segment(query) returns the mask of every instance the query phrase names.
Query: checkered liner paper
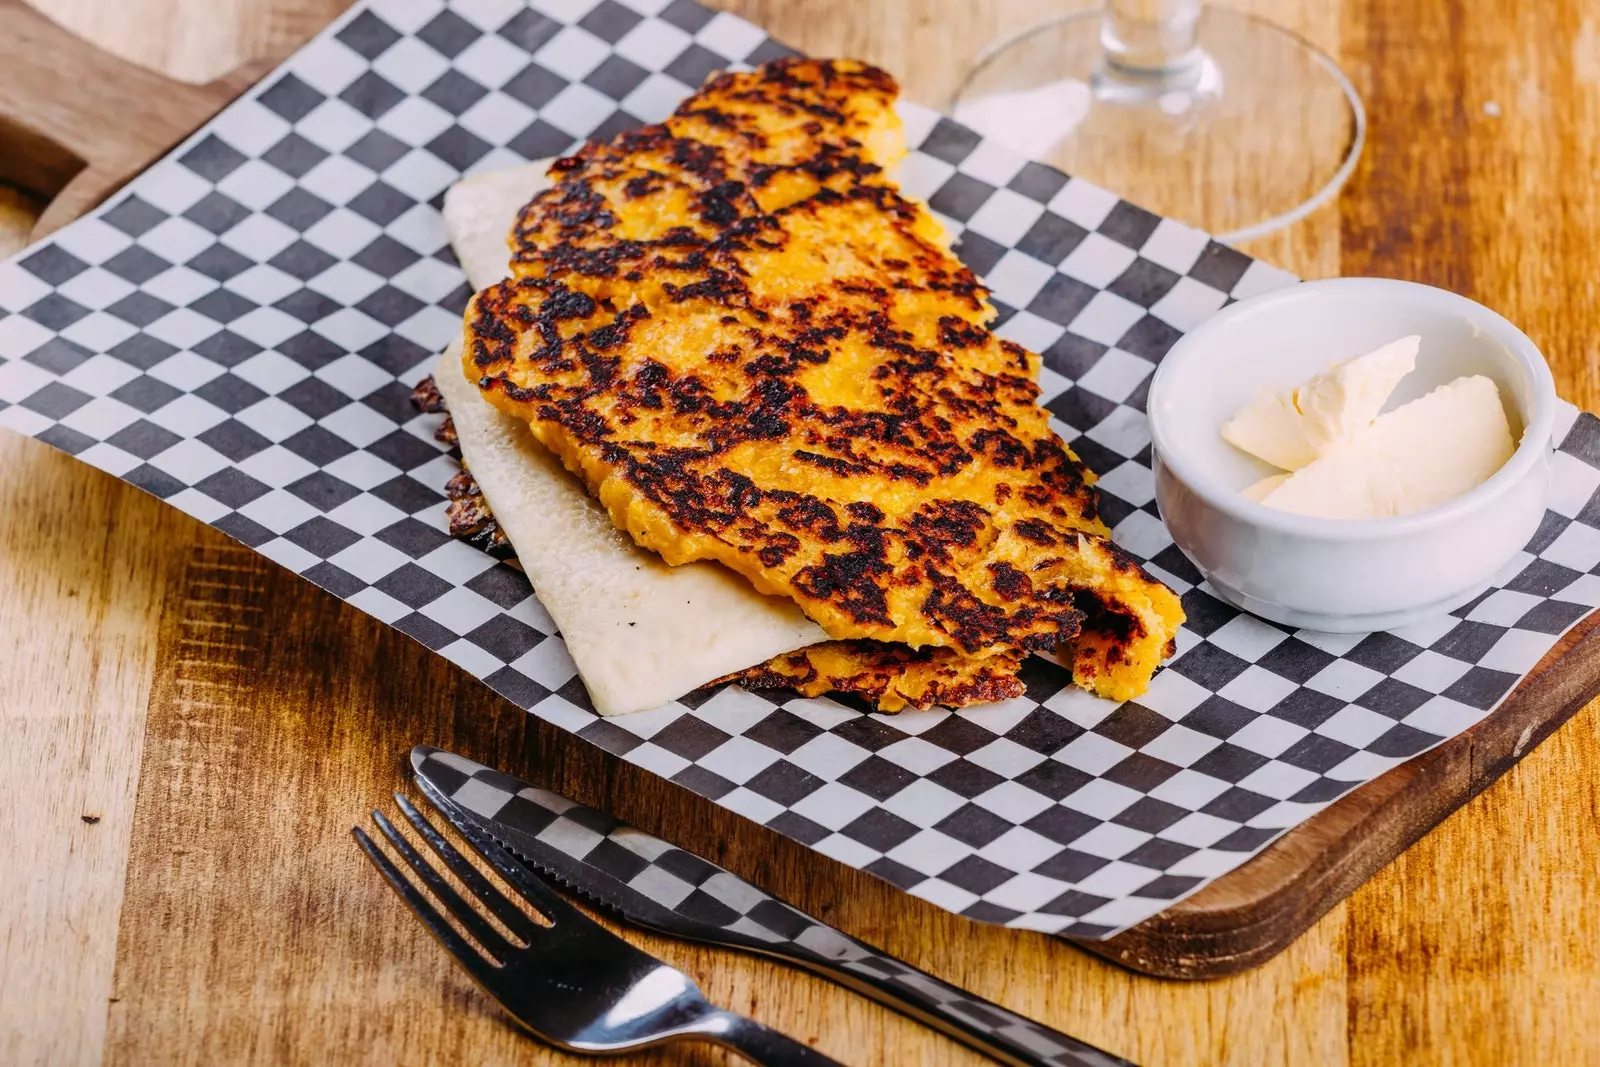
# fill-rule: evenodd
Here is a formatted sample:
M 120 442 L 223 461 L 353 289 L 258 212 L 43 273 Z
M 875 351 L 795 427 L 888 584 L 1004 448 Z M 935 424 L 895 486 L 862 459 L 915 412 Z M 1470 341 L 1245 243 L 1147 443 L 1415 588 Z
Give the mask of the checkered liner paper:
M 993 287 L 1005 336 L 1044 354 L 1043 400 L 1080 456 L 1101 475 L 1102 511 L 1120 543 L 1181 594 L 1189 618 L 1175 658 L 1141 699 L 1120 706 L 1086 696 L 1052 662 L 1031 660 L 1026 697 L 966 711 L 864 715 L 834 702 L 724 688 L 629 717 L 598 720 L 560 640 L 521 572 L 445 535 L 443 486 L 457 466 L 430 437 L 438 419 L 413 414 L 407 392 L 457 332 L 468 291 L 440 224 L 441 193 L 462 175 L 547 156 L 665 115 L 712 71 L 789 54 L 747 22 L 680 0 L 373 0 L 356 8 L 105 207 L 0 268 L 0 421 L 162 497 L 434 649 L 534 714 L 836 859 L 973 919 L 1097 939 L 1124 930 L 1229 870 L 1344 793 L 1479 721 L 1575 622 L 1600 603 L 1600 421 L 1568 412 L 1547 521 L 1494 589 L 1450 617 L 1391 633 L 1347 637 L 1283 630 L 1222 605 L 1171 542 L 1155 511 L 1144 401 L 1152 369 L 1178 337 L 1228 301 L 1293 281 L 1290 276 L 915 108 L 907 111 L 912 153 L 901 178 L 960 234 L 959 253 Z

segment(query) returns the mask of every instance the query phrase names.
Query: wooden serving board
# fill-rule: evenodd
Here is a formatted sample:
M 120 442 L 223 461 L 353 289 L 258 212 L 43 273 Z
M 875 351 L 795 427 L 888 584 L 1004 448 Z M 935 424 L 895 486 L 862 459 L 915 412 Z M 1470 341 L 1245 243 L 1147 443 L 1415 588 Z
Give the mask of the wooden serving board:
M 17 0 L 0 0 L 0 181 L 47 205 L 31 229 L 30 240 L 38 240 L 100 204 L 114 191 L 161 156 L 262 76 L 272 63 L 249 64 L 206 86 L 188 85 L 149 71 L 87 44 Z
M 1353 793 L 1287 834 L 1250 862 L 1165 912 L 1109 941 L 1081 943 L 1085 949 L 1145 974 L 1178 978 L 1210 978 L 1244 971 L 1277 955 L 1321 916 L 1456 809 L 1496 780 L 1600 691 L 1600 617 L 1597 612 L 1561 641 L 1504 704 L 1475 728 Z M 30 232 L 35 241 L 92 209 L 249 86 L 273 64 L 264 60 L 204 86 L 184 85 L 100 51 L 14 0 L 0 0 L 0 180 L 47 205 Z M 537 763 L 551 745 L 512 746 L 528 766 L 503 765 L 507 771 L 550 782 Z M 220 581 L 251 585 L 273 566 L 254 558 L 246 567 L 222 568 Z M 311 589 L 294 600 L 331 598 Z M 637 778 L 639 774 L 620 767 L 604 773 Z M 671 837 L 671 828 L 649 827 Z M 448 740 L 416 736 L 415 741 Z

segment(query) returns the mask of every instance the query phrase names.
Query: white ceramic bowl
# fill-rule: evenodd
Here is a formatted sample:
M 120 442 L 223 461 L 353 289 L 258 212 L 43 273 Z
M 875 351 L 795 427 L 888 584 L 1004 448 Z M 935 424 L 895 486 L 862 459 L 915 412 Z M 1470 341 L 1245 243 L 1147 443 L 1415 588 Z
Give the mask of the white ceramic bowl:
M 1543 518 L 1547 499 L 1556 397 L 1548 365 L 1531 341 L 1504 318 L 1470 299 L 1430 286 L 1388 279 L 1354 278 L 1302 283 L 1246 300 L 1221 311 L 1173 345 L 1152 381 L 1149 406 L 1158 506 L 1175 541 L 1222 596 L 1241 608 L 1286 625 L 1344 633 L 1389 629 L 1447 612 L 1479 595 L 1531 538 Z M 1519 446 L 1505 467 L 1472 491 L 1435 509 L 1397 518 L 1357 521 L 1312 518 L 1274 510 L 1242 498 L 1239 490 L 1273 471 L 1222 441 L 1219 427 L 1266 386 L 1291 388 L 1331 365 L 1412 333 L 1423 338 L 1416 366 L 1387 405 L 1405 403 L 1463 374 L 1486 374 L 1497 383 Z

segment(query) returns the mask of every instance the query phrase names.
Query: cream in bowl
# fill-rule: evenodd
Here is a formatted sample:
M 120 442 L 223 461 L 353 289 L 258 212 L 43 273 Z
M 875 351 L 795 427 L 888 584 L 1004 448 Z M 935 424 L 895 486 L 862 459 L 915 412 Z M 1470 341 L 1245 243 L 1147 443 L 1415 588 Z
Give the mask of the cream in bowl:
M 1469 299 L 1433 287 L 1384 279 L 1336 279 L 1293 286 L 1228 307 L 1182 339 L 1168 352 L 1152 384 L 1149 405 L 1158 502 L 1172 536 L 1221 596 L 1244 609 L 1288 625 L 1347 632 L 1391 628 L 1450 610 L 1478 595 L 1529 541 L 1544 514 L 1556 402 L 1548 367 L 1530 340 L 1502 317 Z
M 1237 448 L 1281 470 L 1243 489 L 1243 496 L 1271 508 L 1321 518 L 1365 520 L 1409 515 L 1441 505 L 1485 482 L 1509 460 L 1516 447 L 1495 381 L 1483 374 L 1463 375 L 1393 410 L 1383 411 L 1390 396 L 1413 369 L 1422 338 L 1412 334 L 1359 357 L 1338 363 L 1293 390 L 1267 389 L 1221 427 L 1222 437 Z

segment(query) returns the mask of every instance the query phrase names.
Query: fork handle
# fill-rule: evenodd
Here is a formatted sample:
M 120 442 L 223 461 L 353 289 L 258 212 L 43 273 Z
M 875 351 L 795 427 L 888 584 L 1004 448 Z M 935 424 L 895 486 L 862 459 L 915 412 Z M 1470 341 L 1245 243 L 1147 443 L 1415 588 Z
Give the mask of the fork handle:
M 786 1035 L 748 1018 L 718 1009 L 709 1014 L 695 1029 L 696 1033 L 737 1052 L 763 1067 L 843 1067 L 837 1061 Z

